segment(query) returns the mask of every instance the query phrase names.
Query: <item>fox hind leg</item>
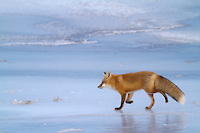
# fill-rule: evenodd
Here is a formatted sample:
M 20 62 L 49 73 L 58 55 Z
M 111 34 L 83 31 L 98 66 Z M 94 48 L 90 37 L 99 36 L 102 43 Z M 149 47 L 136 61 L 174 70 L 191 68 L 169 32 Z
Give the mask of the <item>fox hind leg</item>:
M 150 106 L 145 108 L 146 109 L 151 109 L 153 106 L 155 102 L 154 98 L 153 93 L 148 93 L 149 97 L 151 98 L 151 102 Z
M 168 100 L 167 95 L 162 91 L 158 90 L 156 91 L 160 93 L 165 97 L 165 101 L 167 104 Z
M 133 95 L 133 91 L 132 93 L 128 93 L 128 96 L 126 100 L 126 103 L 130 104 L 134 102 L 131 100 L 131 99 Z

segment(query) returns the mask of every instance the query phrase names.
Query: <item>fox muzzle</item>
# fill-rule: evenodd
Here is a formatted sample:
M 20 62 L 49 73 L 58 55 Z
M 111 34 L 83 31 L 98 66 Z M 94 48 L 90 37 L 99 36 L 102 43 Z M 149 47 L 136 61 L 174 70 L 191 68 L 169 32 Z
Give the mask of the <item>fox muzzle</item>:
M 102 83 L 97 87 L 101 89 L 103 88 L 103 83 Z

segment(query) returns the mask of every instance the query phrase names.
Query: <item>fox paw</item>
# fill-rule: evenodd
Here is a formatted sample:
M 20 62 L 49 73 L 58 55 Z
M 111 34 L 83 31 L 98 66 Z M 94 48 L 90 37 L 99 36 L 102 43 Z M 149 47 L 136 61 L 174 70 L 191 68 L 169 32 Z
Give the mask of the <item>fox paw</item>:
M 144 109 L 149 110 L 152 108 L 147 107 Z
M 126 103 L 130 104 L 134 102 L 132 100 L 130 101 L 126 101 Z
M 121 110 L 120 106 L 119 108 L 115 108 L 115 110 Z

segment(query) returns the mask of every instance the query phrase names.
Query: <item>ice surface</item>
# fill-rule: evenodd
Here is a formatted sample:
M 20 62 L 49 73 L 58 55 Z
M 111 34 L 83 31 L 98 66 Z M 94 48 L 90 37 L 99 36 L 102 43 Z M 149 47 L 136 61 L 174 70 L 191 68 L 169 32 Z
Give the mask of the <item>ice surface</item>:
M 166 132 L 175 133 L 179 132 L 187 133 L 200 131 L 199 91 L 200 63 L 199 30 L 200 3 L 196 0 L 188 1 L 184 0 L 172 1 L 150 1 L 142 0 L 138 2 L 117 0 L 118 1 L 66 1 L 62 0 L 58 1 L 40 1 L 2 0 L 0 4 L 0 97 L 0 132 L 7 133 L 26 133 L 45 132 L 49 133 L 64 132 L 111 132 L 120 133 L 133 132 L 137 133 L 144 132 Z M 154 71 L 155 72 L 169 79 L 182 89 L 187 99 L 184 107 L 169 97 L 169 103 L 166 104 L 163 96 L 159 94 L 155 94 L 155 104 L 151 110 L 148 111 L 144 108 L 150 104 L 150 100 L 147 94 L 143 91 L 139 91 L 134 94 L 133 99 L 134 103 L 130 104 L 125 104 L 121 111 L 115 111 L 114 108 L 120 106 L 120 96 L 117 92 L 107 89 L 98 89 L 97 87 L 101 82 L 104 71 L 110 71 L 116 74 L 141 71 Z
M 1 96 L 0 101 L 1 108 L 0 125 L 0 131 L 5 132 L 65 132 L 69 129 L 82 129 L 82 132 L 176 132 L 198 132 L 200 127 L 199 122 L 200 114 L 198 104 L 200 100 L 198 95 L 199 89 L 199 52 L 200 50 L 198 46 L 192 44 L 182 45 L 163 45 L 165 46 L 149 45 L 141 46 L 137 44 L 127 45 L 127 41 L 121 40 L 122 45 L 112 41 L 113 37 L 99 37 L 98 43 L 92 44 L 59 46 L 55 47 L 49 46 L 3 46 L 0 50 L 2 60 L 7 60 L 7 62 L 1 62 L 0 76 L 1 86 L 0 92 Z M 159 94 L 155 94 L 155 104 L 151 111 L 146 111 L 145 107 L 150 104 L 150 99 L 144 91 L 139 91 L 135 93 L 133 99 L 134 103 L 130 105 L 126 104 L 122 111 L 114 111 L 114 108 L 120 106 L 120 95 L 116 92 L 112 90 L 106 89 L 101 90 L 97 88 L 103 77 L 103 72 L 109 70 L 115 74 L 148 70 L 153 71 L 168 78 L 181 88 L 185 94 L 187 101 L 183 107 L 171 98 L 169 98 L 169 103 L 165 104 L 163 96 Z M 19 105 L 14 105 L 15 99 L 21 104 L 20 100 L 24 102 L 31 100 L 36 101 L 31 104 Z M 116 36 L 117 40 L 126 36 Z

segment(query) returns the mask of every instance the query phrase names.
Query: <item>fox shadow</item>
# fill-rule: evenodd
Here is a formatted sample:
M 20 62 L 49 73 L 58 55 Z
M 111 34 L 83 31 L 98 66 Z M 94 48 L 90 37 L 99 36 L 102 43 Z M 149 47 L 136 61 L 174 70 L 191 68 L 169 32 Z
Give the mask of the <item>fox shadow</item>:
M 135 132 L 133 133 L 144 132 L 154 133 L 159 132 L 171 132 L 169 133 L 182 132 L 180 131 L 184 130 L 185 116 L 184 114 L 178 114 L 158 113 L 154 113 L 152 110 L 148 110 L 147 113 L 126 113 L 123 111 L 117 111 L 120 113 L 121 119 L 121 128 L 117 128 L 121 131 L 118 131 L 124 133 Z

